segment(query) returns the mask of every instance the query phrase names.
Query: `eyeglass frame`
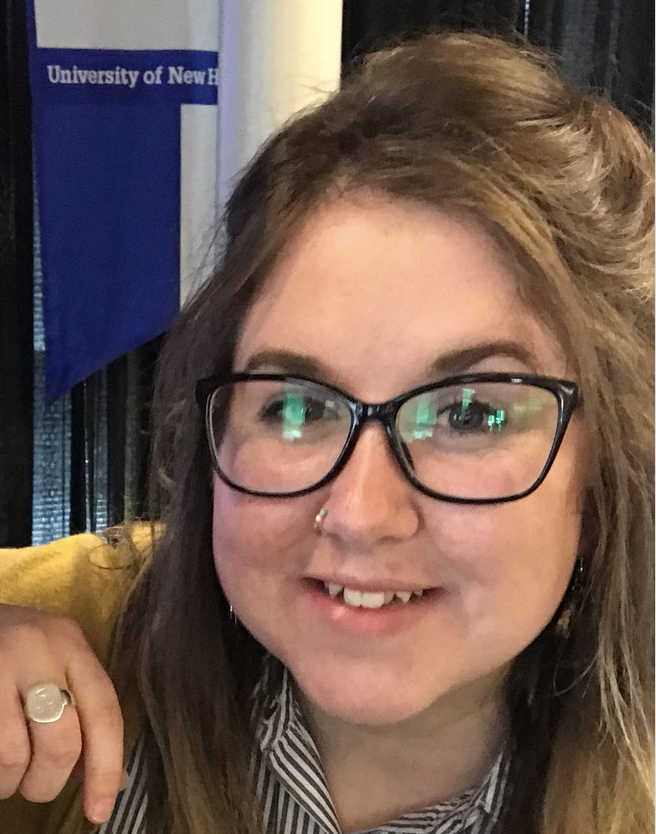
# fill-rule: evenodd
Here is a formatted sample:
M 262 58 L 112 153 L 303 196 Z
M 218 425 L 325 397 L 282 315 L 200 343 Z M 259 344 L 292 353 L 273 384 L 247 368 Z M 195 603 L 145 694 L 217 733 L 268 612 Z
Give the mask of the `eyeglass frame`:
M 304 375 L 254 372 L 237 372 L 228 374 L 219 374 L 197 381 L 195 391 L 196 400 L 204 419 L 204 430 L 215 472 L 226 485 L 244 494 L 272 498 L 288 498 L 302 496 L 318 490 L 336 478 L 345 467 L 353 452 L 364 426 L 373 419 L 383 426 L 390 449 L 403 474 L 412 486 L 429 497 L 450 503 L 476 505 L 499 504 L 519 500 L 531 494 L 543 483 L 555 460 L 573 413 L 583 403 L 578 385 L 570 380 L 533 374 L 498 372 L 471 373 L 452 376 L 408 390 L 387 401 L 376 403 L 368 403 L 356 398 L 334 385 Z M 500 498 L 461 498 L 431 490 L 416 477 L 405 459 L 395 422 L 399 410 L 409 399 L 427 392 L 449 387 L 475 383 L 506 383 L 531 386 L 547 390 L 556 396 L 558 407 L 558 419 L 550 452 L 539 476 L 532 486 L 522 492 Z M 308 383 L 319 386 L 339 396 L 348 406 L 351 416 L 351 425 L 340 454 L 328 473 L 313 485 L 292 492 L 274 493 L 242 487 L 231 480 L 220 468 L 211 420 L 211 398 L 220 387 L 250 380 Z

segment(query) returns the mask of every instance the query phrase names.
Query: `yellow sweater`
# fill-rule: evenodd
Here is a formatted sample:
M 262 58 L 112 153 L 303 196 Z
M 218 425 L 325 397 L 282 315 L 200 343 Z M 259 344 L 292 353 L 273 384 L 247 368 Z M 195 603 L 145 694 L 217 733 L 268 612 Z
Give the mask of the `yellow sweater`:
M 28 606 L 74 619 L 80 626 L 103 665 L 107 665 L 110 634 L 122 604 L 128 594 L 139 559 L 149 551 L 151 546 L 150 525 L 144 524 L 132 527 L 130 538 L 111 539 L 89 534 L 76 535 L 47 545 L 18 549 L 0 550 L 0 603 Z M 55 801 L 43 804 L 29 803 L 18 795 L 6 800 L 0 800 L 0 834 L 68 834 L 72 831 L 81 831 L 80 822 L 83 818 L 80 800 L 80 786 L 71 780 Z M 125 727 L 125 753 L 126 763 L 138 730 L 139 717 L 134 704 L 122 704 Z M 89 822 L 85 829 L 89 832 L 97 829 Z

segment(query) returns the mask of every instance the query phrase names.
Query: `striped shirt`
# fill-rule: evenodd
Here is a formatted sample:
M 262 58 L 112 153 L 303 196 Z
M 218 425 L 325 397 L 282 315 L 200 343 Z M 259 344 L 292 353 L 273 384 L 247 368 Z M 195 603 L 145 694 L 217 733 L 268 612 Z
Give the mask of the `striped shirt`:
M 309 732 L 293 688 L 289 674 L 285 671 L 280 691 L 256 727 L 257 749 L 253 764 L 256 790 L 262 805 L 266 834 L 342 834 L 328 789 L 317 747 Z M 509 766 L 509 757 L 502 751 L 480 784 L 452 800 L 434 804 L 420 810 L 410 812 L 392 821 L 367 830 L 361 834 L 493 834 L 502 806 Z M 97 834 L 146 834 L 145 821 L 146 804 L 143 738 L 140 737 L 134 747 L 128 767 L 128 784 L 119 797 L 112 815 Z

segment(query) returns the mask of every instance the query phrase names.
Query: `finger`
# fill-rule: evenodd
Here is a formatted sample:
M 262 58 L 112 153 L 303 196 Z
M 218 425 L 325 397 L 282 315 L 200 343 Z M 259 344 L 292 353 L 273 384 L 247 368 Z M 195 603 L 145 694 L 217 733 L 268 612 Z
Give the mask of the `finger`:
M 0 723 L 0 800 L 10 797 L 17 791 L 21 781 L 30 763 L 31 755 L 31 743 L 22 707 L 22 703 L 18 692 L 13 686 L 0 686 L 0 710 L 3 717 Z
M 84 780 L 84 755 L 82 754 L 78 760 L 71 773 L 70 778 L 77 783 L 82 784 Z M 129 783 L 129 777 L 126 769 L 122 774 L 122 778 L 120 788 L 122 791 Z
M 71 773 L 71 779 L 73 779 L 77 782 L 82 783 L 84 778 L 84 757 L 83 752 L 82 754 L 76 763 Z
M 68 780 L 71 772 L 81 752 L 82 742 L 80 727 L 75 708 L 69 705 L 65 707 L 61 717 L 55 722 L 42 724 L 26 718 L 31 744 L 32 753 L 29 765 L 20 784 L 19 791 L 28 800 L 34 802 L 46 802 L 56 798 Z M 58 680 L 53 674 L 48 679 L 63 689 L 67 688 L 67 682 Z M 21 694 L 24 702 L 26 692 Z
M 71 660 L 68 670 L 68 676 L 73 690 L 76 694 L 76 704 L 81 730 L 84 767 L 83 794 L 84 813 L 93 823 L 104 822 L 110 815 L 123 782 L 123 722 L 120 708 L 114 688 L 106 672 L 91 651 L 85 649 Z

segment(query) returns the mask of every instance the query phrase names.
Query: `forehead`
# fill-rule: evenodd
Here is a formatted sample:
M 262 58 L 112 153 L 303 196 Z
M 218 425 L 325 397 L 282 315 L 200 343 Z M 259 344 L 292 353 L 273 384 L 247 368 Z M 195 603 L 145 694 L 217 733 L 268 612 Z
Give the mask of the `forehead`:
M 254 353 L 270 350 L 283 350 L 315 358 L 344 383 L 355 368 L 368 367 L 371 376 L 422 382 L 421 377 L 440 355 L 485 342 L 510 341 L 519 343 L 535 356 L 537 372 L 554 374 L 562 372 L 562 357 L 552 337 L 520 300 L 517 291 L 518 270 L 511 257 L 473 215 L 446 211 L 408 201 L 360 195 L 354 198 L 336 200 L 315 211 L 279 258 L 258 299 L 246 316 L 235 358 L 235 368 L 243 368 Z

